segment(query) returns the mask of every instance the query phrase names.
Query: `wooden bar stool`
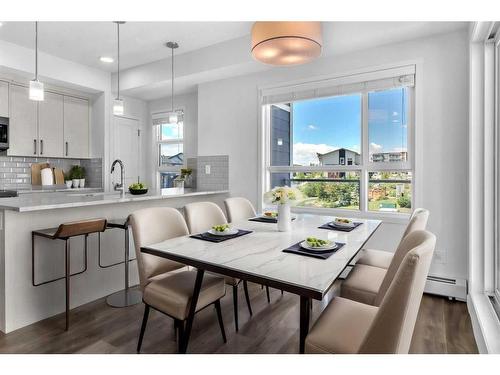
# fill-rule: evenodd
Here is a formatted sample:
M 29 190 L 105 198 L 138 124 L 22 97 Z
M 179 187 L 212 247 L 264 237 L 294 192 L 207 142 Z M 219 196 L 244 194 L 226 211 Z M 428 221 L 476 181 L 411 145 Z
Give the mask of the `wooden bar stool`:
M 65 291 L 66 307 L 65 311 L 66 317 L 66 332 L 69 328 L 70 289 L 70 277 L 81 274 L 87 270 L 87 266 L 88 234 L 98 233 L 99 237 L 99 247 L 100 245 L 100 233 L 106 229 L 106 219 L 91 219 L 89 220 L 78 221 L 61 224 L 56 228 L 43 229 L 32 231 L 32 285 L 36 287 L 39 286 L 65 279 Z M 35 282 L 35 236 L 56 240 L 56 239 L 65 241 L 65 275 L 61 277 L 54 279 L 38 283 Z M 85 256 L 84 267 L 81 271 L 71 274 L 70 271 L 70 237 L 85 236 L 85 245 L 84 250 Z

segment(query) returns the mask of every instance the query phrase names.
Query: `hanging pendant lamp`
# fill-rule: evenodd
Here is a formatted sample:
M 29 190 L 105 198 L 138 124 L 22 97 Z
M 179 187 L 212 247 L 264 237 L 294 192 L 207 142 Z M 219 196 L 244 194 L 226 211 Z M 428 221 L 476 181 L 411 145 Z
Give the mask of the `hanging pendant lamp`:
M 178 43 L 174 42 L 168 42 L 165 46 L 171 49 L 171 111 L 167 113 L 168 120 L 169 124 L 177 124 L 179 120 L 179 114 L 175 111 L 174 104 L 174 50 L 178 48 L 179 47 Z
M 288 65 L 297 65 L 307 63 L 320 56 L 322 48 L 322 31 L 320 22 L 289 22 L 255 22 L 252 28 L 252 56 L 257 60 L 267 64 L 279 66 Z
M 124 104 L 123 99 L 120 98 L 120 25 L 126 23 L 123 21 L 114 21 L 117 25 L 117 96 L 113 103 L 113 114 L 119 116 L 124 115 Z
M 38 20 L 35 23 L 35 78 L 29 82 L 29 99 L 35 101 L 44 101 L 44 84 L 38 80 Z

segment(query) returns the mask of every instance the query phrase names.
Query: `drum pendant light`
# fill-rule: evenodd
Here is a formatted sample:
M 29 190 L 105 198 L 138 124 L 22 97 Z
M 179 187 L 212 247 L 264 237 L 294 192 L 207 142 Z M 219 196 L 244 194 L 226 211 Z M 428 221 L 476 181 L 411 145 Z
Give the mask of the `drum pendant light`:
M 44 84 L 38 80 L 38 20 L 35 23 L 35 78 L 29 82 L 29 99 L 35 101 L 44 101 Z
M 307 63 L 320 56 L 322 48 L 322 31 L 320 22 L 276 22 L 255 22 L 252 28 L 252 54 L 255 59 L 264 63 L 277 66 L 290 65 L 297 65 Z
M 117 25 L 117 96 L 113 103 L 113 114 L 119 116 L 124 115 L 124 103 L 120 96 L 120 25 L 126 23 L 123 21 L 114 21 Z
M 167 44 L 166 42 L 166 47 L 171 49 L 171 111 L 167 113 L 168 120 L 169 124 L 177 124 L 179 119 L 179 114 L 175 111 L 174 104 L 174 50 L 178 48 L 179 47 L 178 43 L 174 42 L 168 42 Z

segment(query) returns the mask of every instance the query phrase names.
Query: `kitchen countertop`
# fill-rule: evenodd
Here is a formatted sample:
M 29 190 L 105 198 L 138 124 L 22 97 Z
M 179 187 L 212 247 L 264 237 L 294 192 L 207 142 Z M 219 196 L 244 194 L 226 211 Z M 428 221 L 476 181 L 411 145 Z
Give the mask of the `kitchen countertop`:
M 91 206 L 111 204 L 118 204 L 130 202 L 167 199 L 228 193 L 228 190 L 206 191 L 200 191 L 192 189 L 180 189 L 172 188 L 170 189 L 162 189 L 161 192 L 153 192 L 142 195 L 132 195 L 129 193 L 122 199 L 119 192 L 70 192 L 74 189 L 70 189 L 66 192 L 57 192 L 38 194 L 23 194 L 17 197 L 0 199 L 0 209 L 21 212 L 27 212 L 65 208 Z
M 96 192 L 103 191 L 103 189 L 94 187 L 74 188 L 68 188 L 64 185 L 53 185 L 45 186 L 37 185 L 27 189 L 21 189 L 17 190 L 18 194 L 25 194 L 42 193 L 65 192 L 71 193 L 72 192 Z

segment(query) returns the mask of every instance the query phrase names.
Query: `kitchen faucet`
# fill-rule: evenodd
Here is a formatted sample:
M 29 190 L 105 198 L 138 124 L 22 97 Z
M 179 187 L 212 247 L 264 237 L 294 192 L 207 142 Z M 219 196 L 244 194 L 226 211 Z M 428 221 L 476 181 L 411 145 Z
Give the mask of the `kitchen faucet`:
M 115 183 L 114 186 L 114 190 L 116 191 L 120 191 L 121 193 L 121 198 L 124 198 L 125 196 L 124 180 L 125 178 L 124 164 L 123 163 L 120 159 L 117 159 L 113 161 L 111 168 L 111 174 L 114 172 L 115 166 L 118 162 L 121 168 L 121 176 L 120 183 Z

